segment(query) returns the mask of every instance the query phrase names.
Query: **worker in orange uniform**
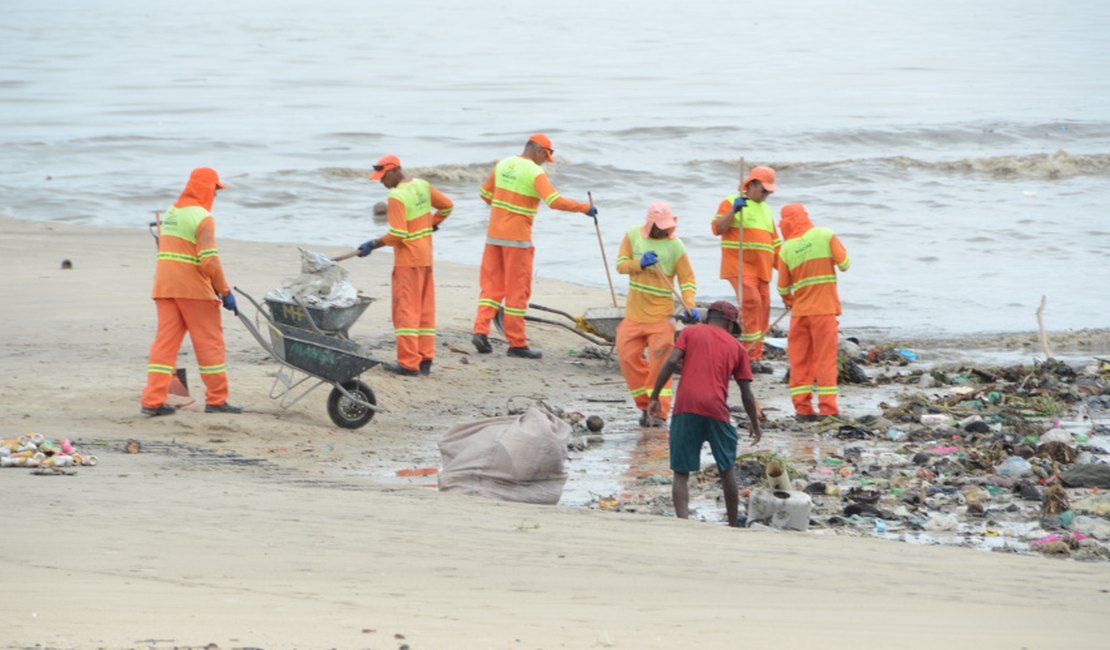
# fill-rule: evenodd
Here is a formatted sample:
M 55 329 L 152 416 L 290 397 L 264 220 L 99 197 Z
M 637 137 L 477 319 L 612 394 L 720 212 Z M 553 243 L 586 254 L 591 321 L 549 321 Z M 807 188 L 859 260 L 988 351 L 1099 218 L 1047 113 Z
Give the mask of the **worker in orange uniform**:
M 770 372 L 769 368 L 762 365 L 763 341 L 769 327 L 770 303 L 769 285 L 781 243 L 775 228 L 771 210 L 765 201 L 777 188 L 774 171 L 771 167 L 758 166 L 753 168 L 740 187 L 741 192 L 731 195 L 722 201 L 712 222 L 712 232 L 721 238 L 721 256 L 720 277 L 729 281 L 741 301 L 741 340 L 748 349 L 754 372 Z M 739 263 L 741 238 L 743 249 L 742 286 L 739 286 L 741 276 Z
M 397 344 L 397 364 L 382 364 L 387 370 L 403 376 L 429 375 L 435 355 L 435 296 L 433 274 L 433 253 L 432 234 L 451 213 L 454 203 L 425 180 L 405 177 L 399 159 L 393 155 L 385 155 L 374 165 L 370 180 L 379 180 L 389 191 L 387 208 L 389 232 L 382 237 L 365 242 L 359 246 L 359 257 L 365 257 L 375 249 L 387 246 L 394 247 L 394 267 L 392 273 L 392 316 Z
M 531 292 L 534 249 L 531 239 L 532 224 L 541 200 L 553 209 L 596 216 L 597 210 L 592 204 L 576 202 L 563 197 L 555 190 L 541 167 L 543 163 L 553 161 L 553 150 L 550 139 L 541 132 L 530 136 L 521 155 L 500 160 L 480 189 L 480 197 L 491 207 L 486 243 L 480 269 L 480 298 L 471 341 L 479 353 L 489 353 L 493 351 L 488 336 L 491 321 L 504 303 L 504 332 L 509 343 L 508 356 L 539 360 L 543 354 L 529 347 L 526 336 L 524 319 Z
M 656 202 L 648 208 L 645 224 L 631 227 L 623 238 L 617 258 L 617 272 L 629 276 L 629 291 L 625 316 L 617 329 L 616 344 L 621 370 L 635 403 L 642 413 L 639 422 L 641 426 L 663 426 L 669 413 L 672 394 L 670 379 L 660 391 L 661 410 L 657 417 L 647 413 L 650 393 L 659 373 L 674 347 L 675 329 L 671 321 L 675 308 L 672 289 L 676 274 L 684 305 L 692 307 L 683 312 L 684 322 L 698 322 L 697 312 L 693 311 L 696 289 L 696 280 L 684 244 L 676 235 L 677 220 L 667 202 Z M 647 348 L 647 359 L 643 358 Z
M 240 413 L 242 408 L 228 403 L 228 384 L 225 361 L 225 348 L 219 308 L 222 300 L 223 307 L 237 314 L 237 307 L 220 262 L 215 239 L 215 222 L 210 211 L 217 191 L 226 187 L 219 179 L 217 172 L 210 168 L 193 169 L 184 191 L 160 221 L 156 270 L 152 295 L 157 308 L 158 322 L 157 333 L 150 350 L 146 386 L 141 397 L 141 412 L 152 417 L 175 413 L 175 408 L 165 403 L 175 368 L 177 355 L 185 333 L 189 332 L 206 390 L 205 412 Z
M 780 226 L 785 241 L 780 252 L 778 290 L 786 306 L 793 309 L 787 344 L 790 367 L 789 389 L 797 418 L 804 422 L 838 414 L 837 397 L 837 359 L 839 344 L 837 316 L 842 313 L 837 288 L 836 270 L 847 271 L 850 265 L 848 254 L 836 235 L 830 229 L 814 227 L 803 205 L 799 203 L 791 203 L 782 208 Z M 815 383 L 818 397 L 818 414 L 813 411 L 812 394 Z

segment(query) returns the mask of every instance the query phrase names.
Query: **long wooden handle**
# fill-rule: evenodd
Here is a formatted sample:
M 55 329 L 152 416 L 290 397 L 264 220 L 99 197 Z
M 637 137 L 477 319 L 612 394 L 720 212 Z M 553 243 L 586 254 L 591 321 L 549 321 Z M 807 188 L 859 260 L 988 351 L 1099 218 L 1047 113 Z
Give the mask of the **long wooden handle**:
M 685 311 L 689 311 L 693 308 L 687 304 L 682 294 L 674 286 L 673 281 L 669 280 L 665 274 L 654 265 L 650 267 L 655 272 L 660 279 L 667 283 L 672 293 L 677 299 Z
M 781 322 L 783 318 L 791 312 L 791 308 L 788 308 L 783 312 L 768 326 L 767 330 L 763 332 L 759 341 L 766 339 L 769 332 Z M 745 350 L 750 352 L 751 348 L 753 348 L 758 341 L 753 341 L 745 345 Z
M 356 249 L 347 253 L 342 254 L 330 259 L 334 262 L 338 262 L 358 256 L 360 251 Z
M 741 210 L 739 227 L 738 228 L 738 273 L 736 289 L 737 313 L 737 322 L 743 332 L 742 317 L 742 290 L 743 268 L 743 250 L 744 228 L 742 210 Z M 743 184 L 745 173 L 745 159 L 741 157 L 739 164 L 741 191 L 743 193 Z
M 619 307 L 613 282 L 608 264 L 603 242 L 597 218 L 594 216 L 593 218 L 595 226 L 595 230 L 597 237 L 609 286 L 614 307 Z M 588 192 L 589 205 L 592 209 L 593 204 L 592 192 Z

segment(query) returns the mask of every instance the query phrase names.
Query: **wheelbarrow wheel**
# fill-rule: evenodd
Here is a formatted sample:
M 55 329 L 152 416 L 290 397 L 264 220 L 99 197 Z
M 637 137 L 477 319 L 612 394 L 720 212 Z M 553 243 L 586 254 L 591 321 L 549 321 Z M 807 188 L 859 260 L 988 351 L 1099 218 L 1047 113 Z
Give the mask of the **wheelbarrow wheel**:
M 343 428 L 354 429 L 362 427 L 373 418 L 375 411 L 352 400 L 346 396 L 337 388 L 333 388 L 328 397 L 327 408 L 329 416 L 336 425 Z M 342 384 L 345 390 L 370 404 L 377 405 L 374 393 L 368 385 L 358 380 L 351 380 Z

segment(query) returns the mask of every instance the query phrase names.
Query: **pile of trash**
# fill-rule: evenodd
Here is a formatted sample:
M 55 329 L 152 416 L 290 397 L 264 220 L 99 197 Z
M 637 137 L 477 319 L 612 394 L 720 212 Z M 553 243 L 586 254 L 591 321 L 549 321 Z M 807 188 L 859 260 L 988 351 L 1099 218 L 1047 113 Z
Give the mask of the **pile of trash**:
M 968 546 L 1000 552 L 1035 553 L 1087 560 L 1110 561 L 1110 360 L 1076 368 L 1054 359 L 1040 363 L 1002 367 L 958 365 L 919 369 L 905 349 L 873 347 L 879 372 L 867 360 L 848 355 L 870 370 L 869 384 L 903 384 L 908 390 L 879 405 L 880 412 L 855 419 L 836 417 L 805 425 L 788 418 L 764 423 L 765 434 L 778 429 L 772 452 L 739 455 L 735 468 L 749 523 L 769 519 L 769 525 L 788 528 L 794 514 L 808 508 L 808 530 L 816 533 L 879 537 L 911 543 Z M 662 448 L 658 467 L 638 468 L 635 480 L 618 496 L 599 498 L 588 507 L 666 515 L 674 513 L 667 493 L 671 478 Z M 715 519 L 722 509 L 717 469 L 711 464 L 691 477 L 690 488 L 694 515 Z M 745 426 L 746 418 L 738 414 L 738 426 Z
M 1033 551 L 1082 559 L 1110 560 L 1110 459 L 1110 425 L 1097 423 L 1110 412 L 1110 363 L 1098 359 L 1097 365 L 1077 369 L 1054 359 L 1032 365 L 997 368 L 958 367 L 913 371 L 903 381 L 932 389 L 929 394 L 918 391 L 901 394 L 896 405 L 880 404 L 883 413 L 850 421 L 833 417 L 813 425 L 773 423 L 767 428 L 788 427 L 794 440 L 799 427 L 814 435 L 807 469 L 799 471 L 797 456 L 791 469 L 792 487 L 813 497 L 811 525 L 845 534 L 871 535 L 919 543 L 951 543 L 1014 552 Z M 766 458 L 741 458 L 737 465 L 739 484 L 748 489 L 766 485 Z
M 267 300 L 293 304 L 297 302 L 310 307 L 327 308 L 334 307 L 339 308 L 353 306 L 360 298 L 359 293 L 352 283 L 348 272 L 325 255 L 301 249 L 301 275 L 295 278 L 284 280 L 281 286 L 272 290 L 265 295 Z
M 48 440 L 40 433 L 29 433 L 14 439 L 0 439 L 0 467 L 60 468 L 71 466 L 92 466 L 97 464 L 97 457 L 77 450 L 67 438 L 61 438 L 57 440 Z

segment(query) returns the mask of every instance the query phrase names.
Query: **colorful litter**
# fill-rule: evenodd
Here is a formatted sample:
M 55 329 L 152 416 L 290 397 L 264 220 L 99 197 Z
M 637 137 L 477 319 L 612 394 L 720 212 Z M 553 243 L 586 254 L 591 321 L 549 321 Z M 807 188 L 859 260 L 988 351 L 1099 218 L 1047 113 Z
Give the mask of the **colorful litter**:
M 93 466 L 97 464 L 97 456 L 83 453 L 76 449 L 68 439 L 63 437 L 57 440 L 48 440 L 40 433 L 29 433 L 17 438 L 0 440 L 0 467 L 59 468 L 71 466 Z

